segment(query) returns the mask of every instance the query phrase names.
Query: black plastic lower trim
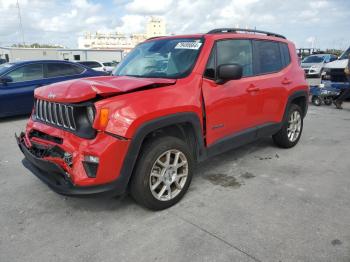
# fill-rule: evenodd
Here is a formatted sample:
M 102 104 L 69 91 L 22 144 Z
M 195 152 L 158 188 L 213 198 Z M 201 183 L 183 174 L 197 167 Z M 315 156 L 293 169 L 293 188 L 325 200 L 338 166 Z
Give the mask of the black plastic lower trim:
M 212 145 L 207 148 L 207 157 L 211 157 L 233 149 L 237 148 L 241 146 L 252 142 L 260 138 L 272 135 L 278 132 L 282 128 L 282 123 L 268 123 L 263 125 L 247 129 L 237 133 L 231 136 L 223 138 L 216 142 Z
M 123 194 L 125 191 L 125 183 L 122 178 L 115 181 L 111 183 L 101 185 L 93 186 L 74 186 L 68 174 L 64 171 L 62 167 L 53 162 L 38 158 L 29 151 L 20 138 L 16 137 L 19 147 L 23 153 L 25 157 L 22 161 L 23 165 L 36 176 L 42 181 L 50 187 L 55 192 L 63 195 L 72 196 L 82 197 L 95 196 L 114 196 Z

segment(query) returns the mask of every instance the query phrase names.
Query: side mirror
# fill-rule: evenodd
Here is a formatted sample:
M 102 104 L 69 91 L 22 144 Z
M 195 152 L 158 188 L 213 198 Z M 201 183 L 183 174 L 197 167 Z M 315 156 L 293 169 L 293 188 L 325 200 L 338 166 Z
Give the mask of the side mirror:
M 5 85 L 10 82 L 13 82 L 13 79 L 9 76 L 3 76 L 1 77 L 0 78 L 0 83 L 1 83 Z
M 218 78 L 216 82 L 219 84 L 222 84 L 228 81 L 233 80 L 241 79 L 243 74 L 243 69 L 241 65 L 237 64 L 222 64 L 224 65 L 219 65 L 217 69 L 217 76 Z

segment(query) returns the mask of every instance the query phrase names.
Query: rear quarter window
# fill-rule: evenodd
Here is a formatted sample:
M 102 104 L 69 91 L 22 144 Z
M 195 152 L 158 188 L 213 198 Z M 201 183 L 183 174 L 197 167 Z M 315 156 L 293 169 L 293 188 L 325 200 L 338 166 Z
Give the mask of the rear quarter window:
M 272 73 L 280 71 L 285 65 L 283 61 L 282 55 L 279 42 L 269 41 L 258 40 L 254 40 L 255 58 L 255 73 L 256 75 Z
M 58 77 L 68 76 L 81 74 L 85 69 L 83 67 L 76 65 L 67 64 L 61 63 L 48 63 L 47 65 L 46 63 L 47 71 L 46 76 L 47 78 Z
M 80 64 L 81 64 L 93 69 L 93 68 L 97 68 L 102 67 L 99 63 L 91 61 L 92 62 L 88 61 L 86 62 L 80 62 Z
M 288 66 L 291 62 L 290 54 L 288 44 L 284 43 L 279 43 L 281 51 L 282 57 L 283 67 L 284 67 Z

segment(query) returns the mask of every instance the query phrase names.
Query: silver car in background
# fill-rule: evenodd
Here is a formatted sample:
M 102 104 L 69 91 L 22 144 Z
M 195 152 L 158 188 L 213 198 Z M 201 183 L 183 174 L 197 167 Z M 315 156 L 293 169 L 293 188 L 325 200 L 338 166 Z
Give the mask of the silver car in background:
M 310 77 L 313 76 L 317 77 L 321 77 L 325 64 L 333 61 L 337 60 L 337 56 L 330 54 L 314 54 L 316 55 L 311 55 L 303 59 L 301 63 L 301 67 L 302 67 L 306 75 Z

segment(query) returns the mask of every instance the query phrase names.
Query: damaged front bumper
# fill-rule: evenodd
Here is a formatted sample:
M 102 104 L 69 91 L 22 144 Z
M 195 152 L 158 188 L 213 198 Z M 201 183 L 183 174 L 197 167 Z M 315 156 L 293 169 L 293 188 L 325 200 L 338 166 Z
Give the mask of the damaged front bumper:
M 24 166 L 54 191 L 62 195 L 77 196 L 89 196 L 104 195 L 111 196 L 123 194 L 126 188 L 126 181 L 121 177 L 110 183 L 93 186 L 81 186 L 75 185 L 69 172 L 70 169 L 69 164 L 71 160 L 69 157 L 65 159 L 65 152 L 57 146 L 46 146 L 32 143 L 23 132 L 19 137 L 16 135 L 17 144 L 25 157 L 22 162 Z

